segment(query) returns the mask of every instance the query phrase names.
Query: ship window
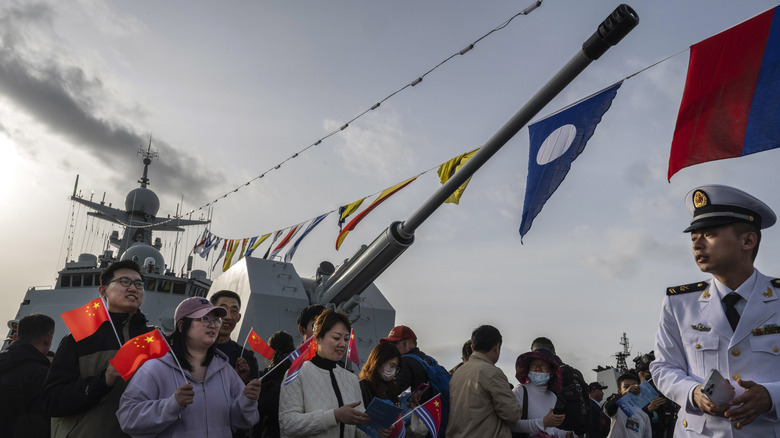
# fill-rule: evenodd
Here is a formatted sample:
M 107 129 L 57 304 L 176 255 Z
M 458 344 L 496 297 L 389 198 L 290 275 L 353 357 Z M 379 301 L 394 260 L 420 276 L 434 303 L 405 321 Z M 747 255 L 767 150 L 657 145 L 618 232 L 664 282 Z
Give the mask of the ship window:
M 150 291 L 154 291 L 155 285 L 155 279 L 149 278 L 147 278 L 145 284 L 145 290 Z
M 80 275 L 73 275 L 72 277 L 71 286 L 74 287 L 80 287 L 82 282 L 82 276 Z
M 186 283 L 180 282 L 177 282 L 173 283 L 173 293 L 175 294 L 179 294 L 183 295 L 185 293 L 186 289 Z
M 170 292 L 171 288 L 171 281 L 167 280 L 161 280 L 158 287 L 158 291 L 163 292 Z
M 61 278 L 61 287 L 70 287 L 71 279 L 70 280 L 70 275 L 62 275 Z
M 87 287 L 88 286 L 93 286 L 93 282 L 94 276 L 92 275 L 85 275 L 84 278 L 83 286 Z

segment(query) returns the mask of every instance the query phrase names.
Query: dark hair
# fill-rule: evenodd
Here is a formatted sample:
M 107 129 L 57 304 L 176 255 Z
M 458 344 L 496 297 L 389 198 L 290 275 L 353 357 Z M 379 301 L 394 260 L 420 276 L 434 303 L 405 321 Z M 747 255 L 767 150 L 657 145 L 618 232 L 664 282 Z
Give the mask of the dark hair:
M 241 301 L 240 297 L 236 292 L 228 290 L 220 290 L 212 295 L 209 299 L 212 305 L 216 305 L 217 300 L 222 297 L 234 299 L 238 302 L 239 309 L 241 306 Z
M 490 325 L 482 325 L 475 329 L 472 333 L 471 341 L 473 350 L 484 353 L 490 351 L 493 347 L 502 343 L 502 336 L 498 329 Z
M 617 384 L 618 392 L 620 391 L 620 388 L 623 381 L 628 380 L 633 380 L 639 384 L 640 380 L 639 378 L 636 374 L 628 372 L 627 373 L 623 373 L 617 380 Z
M 464 343 L 464 344 L 462 348 L 462 358 L 466 358 L 470 357 L 473 352 L 472 342 L 471 338 Z
M 271 336 L 268 341 L 269 346 L 274 349 L 274 353 L 272 357 L 271 363 L 275 365 L 286 359 L 289 353 L 296 349 L 295 348 L 293 337 L 285 331 L 278 331 Z
M 17 340 L 28 343 L 36 342 L 54 333 L 55 327 L 55 322 L 50 316 L 38 313 L 25 316 L 18 322 L 17 331 Z
M 122 269 L 128 269 L 132 270 L 136 272 L 140 275 L 142 280 L 144 279 L 141 269 L 135 261 L 131 260 L 123 260 L 110 264 L 106 269 L 101 272 L 100 277 L 100 284 L 103 286 L 107 286 L 115 278 L 113 278 L 116 271 Z
M 732 229 L 736 236 L 738 237 L 746 233 L 752 232 L 756 234 L 757 238 L 756 244 L 751 255 L 754 262 L 756 260 L 761 239 L 761 231 L 755 226 L 751 224 L 744 222 L 736 222 L 731 224 Z
M 315 321 L 314 331 L 313 335 L 317 338 L 320 339 L 324 338 L 325 334 L 331 330 L 336 324 L 341 323 L 345 325 L 347 330 L 351 330 L 351 324 L 347 316 L 343 313 L 335 311 L 331 309 L 327 309 L 318 315 Z
M 382 387 L 381 367 L 386 363 L 394 358 L 398 360 L 399 370 L 402 363 L 402 356 L 395 346 L 389 342 L 384 342 L 377 345 L 373 348 L 368 358 L 362 368 L 359 375 L 359 379 L 367 381 L 372 394 L 380 398 L 384 398 L 386 394 L 383 394 Z M 395 379 L 388 382 L 390 399 L 393 403 L 398 402 Z
M 554 345 L 550 339 L 545 337 L 538 337 L 534 339 L 531 345 L 531 350 L 534 351 L 540 349 L 545 349 L 550 351 L 554 355 L 556 354 Z
M 302 327 L 306 327 L 310 321 L 316 319 L 326 308 L 322 305 L 316 304 L 318 305 L 311 305 L 303 309 L 298 316 L 297 321 L 298 326 Z
M 192 372 L 194 369 L 189 360 L 191 356 L 186 344 L 186 334 L 191 326 L 194 319 L 188 317 L 184 317 L 179 321 L 182 323 L 180 331 L 177 323 L 176 327 L 169 340 L 171 345 L 171 349 L 183 368 Z M 201 365 L 208 366 L 215 355 L 216 347 L 216 342 L 209 347 L 209 348 Z

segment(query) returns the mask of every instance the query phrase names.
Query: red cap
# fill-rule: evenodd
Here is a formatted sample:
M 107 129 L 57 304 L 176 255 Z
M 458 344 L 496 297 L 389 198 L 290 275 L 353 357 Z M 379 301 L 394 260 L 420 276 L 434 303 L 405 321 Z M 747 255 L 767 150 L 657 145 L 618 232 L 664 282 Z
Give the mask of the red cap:
M 380 342 L 394 342 L 399 341 L 405 339 L 411 339 L 415 341 L 417 340 L 415 333 L 407 326 L 402 325 L 400 326 L 395 326 L 389 333 L 388 337 L 380 339 Z

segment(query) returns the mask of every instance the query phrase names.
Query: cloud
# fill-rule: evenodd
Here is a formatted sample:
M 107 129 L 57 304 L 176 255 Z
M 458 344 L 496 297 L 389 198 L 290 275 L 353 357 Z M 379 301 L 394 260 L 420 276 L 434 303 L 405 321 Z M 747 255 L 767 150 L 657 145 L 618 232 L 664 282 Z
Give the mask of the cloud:
M 415 152 L 409 145 L 409 140 L 404 138 L 400 116 L 386 109 L 381 116 L 369 113 L 337 135 L 339 144 L 333 149 L 343 159 L 344 165 L 350 172 L 363 176 L 373 175 L 383 181 L 388 180 L 396 175 L 396 172 L 408 172 L 412 169 L 415 162 Z M 323 124 L 326 130 L 332 131 L 340 127 L 342 123 L 328 119 Z
M 116 102 L 104 79 L 73 63 L 50 28 L 56 12 L 50 6 L 41 3 L 13 5 L 0 10 L 0 90 L 15 107 L 28 114 L 34 122 L 46 127 L 49 131 L 71 143 L 77 148 L 107 163 L 136 162 L 138 148 L 148 144 L 149 135 L 134 128 L 132 120 L 125 120 L 116 112 L 116 107 L 129 106 L 121 102 Z M 207 189 L 224 181 L 224 177 L 217 172 L 209 171 L 204 160 L 189 155 L 181 149 L 170 145 L 161 139 L 155 139 L 153 145 L 163 158 L 156 162 L 156 182 L 170 194 L 187 193 L 193 199 L 204 199 Z M 120 182 L 137 178 L 137 166 L 111 165 L 115 181 Z M 29 145 L 34 143 L 20 137 L 19 141 Z M 7 131 L 13 135 L 14 130 L 6 126 Z

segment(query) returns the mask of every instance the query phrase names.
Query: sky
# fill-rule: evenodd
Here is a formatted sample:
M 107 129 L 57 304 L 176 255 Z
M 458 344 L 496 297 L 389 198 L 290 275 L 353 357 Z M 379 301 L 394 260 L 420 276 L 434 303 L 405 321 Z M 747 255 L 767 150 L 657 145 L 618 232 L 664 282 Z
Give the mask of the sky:
M 295 225 L 384 189 L 483 144 L 572 56 L 618 3 L 601 0 L 581 1 L 545 0 L 539 8 L 478 42 L 470 52 L 454 58 L 318 145 L 292 157 L 532 4 L 528 0 L 395 2 L 373 0 L 181 2 L 79 0 L 70 2 L 11 0 L 0 6 L 0 223 L 5 242 L 0 261 L 6 282 L 0 300 L 0 320 L 12 319 L 28 287 L 52 285 L 65 260 L 83 252 L 98 253 L 112 228 L 90 220 L 68 200 L 78 174 L 81 195 L 121 206 L 143 171 L 137 151 L 150 142 L 159 155 L 150 167 L 151 187 L 161 199 L 160 216 L 177 213 L 177 204 L 194 219 L 212 215 L 211 231 L 225 238 L 252 237 Z M 412 326 L 421 349 L 449 368 L 459 361 L 461 345 L 480 324 L 494 324 L 505 337 L 499 366 L 512 378 L 515 358 L 539 335 L 552 338 L 562 359 L 583 371 L 587 381 L 596 380 L 592 367 L 614 364 L 623 332 L 630 338 L 632 356 L 652 350 L 665 287 L 706 279 L 693 262 L 688 235 L 681 233 L 690 220 L 682 199 L 693 186 L 716 183 L 737 186 L 780 210 L 778 150 L 685 168 L 667 182 L 667 163 L 691 45 L 777 5 L 771 1 L 685 0 L 641 0 L 630 3 L 641 19 L 636 29 L 587 69 L 535 117 L 540 118 L 662 60 L 669 59 L 625 81 L 585 149 L 520 244 L 519 232 L 528 161 L 528 131 L 525 127 L 475 175 L 458 205 L 444 204 L 417 230 L 414 244 L 374 282 L 396 309 L 396 323 Z M 339 230 L 333 213 L 302 242 L 293 261 L 300 276 L 310 277 L 321 260 L 339 264 L 396 220 L 404 220 L 440 186 L 432 170 L 377 208 L 348 236 L 338 253 L 333 247 Z M 766 229 L 756 267 L 771 276 L 780 257 L 778 227 Z M 176 267 L 203 230 L 198 227 L 181 235 Z M 177 236 L 160 233 L 170 254 Z M 212 208 L 198 209 L 225 194 Z M 67 251 L 69 234 L 79 235 Z

